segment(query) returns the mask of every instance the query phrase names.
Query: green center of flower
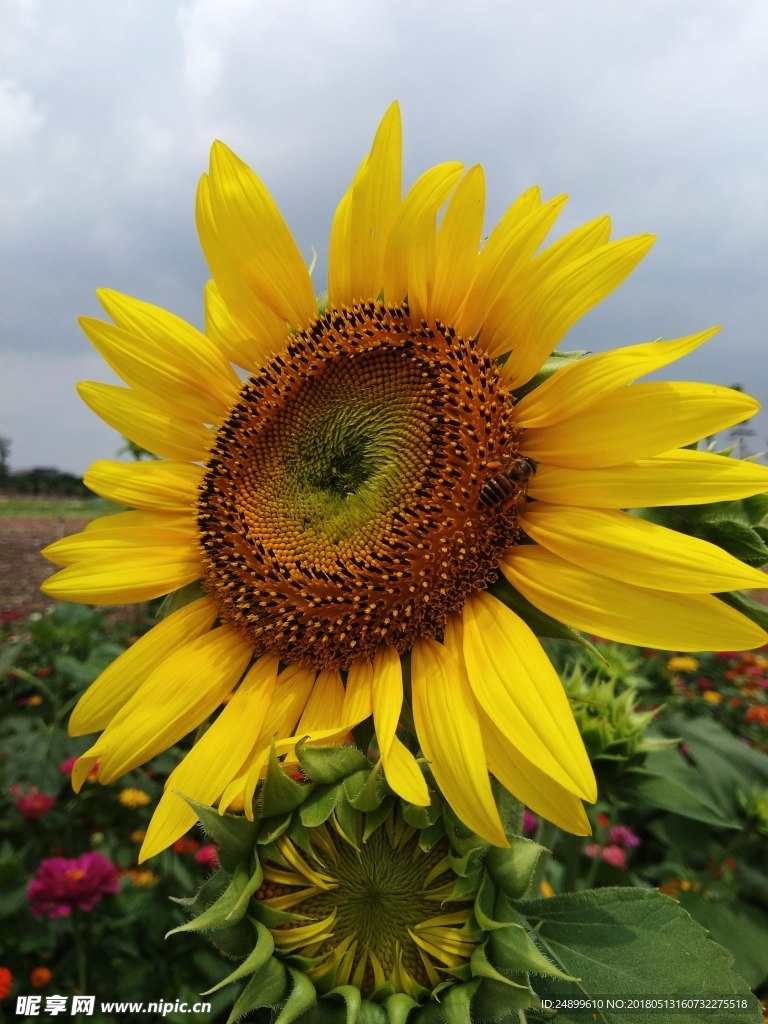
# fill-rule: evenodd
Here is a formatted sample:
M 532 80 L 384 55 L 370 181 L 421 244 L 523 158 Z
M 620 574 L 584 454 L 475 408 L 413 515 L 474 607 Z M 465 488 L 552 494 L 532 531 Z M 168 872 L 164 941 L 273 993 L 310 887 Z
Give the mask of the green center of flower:
M 256 898 L 273 909 L 288 908 L 301 919 L 271 928 L 276 947 L 283 952 L 309 957 L 315 962 L 307 972 L 316 983 L 326 978 L 337 984 L 353 984 L 366 996 L 389 983 L 396 990 L 412 995 L 431 990 L 448 976 L 446 972 L 467 963 L 479 937 L 467 926 L 475 894 L 451 898 L 457 878 L 450 865 L 445 840 L 425 852 L 419 845 L 419 832 L 401 822 L 398 826 L 391 817 L 355 846 L 337 830 L 323 826 L 310 832 L 316 856 L 311 860 L 284 837 L 277 845 L 287 865 L 264 864 L 264 883 Z M 364 817 L 358 814 L 358 835 L 364 834 Z
M 259 653 L 274 652 L 286 663 L 300 661 L 312 667 L 346 668 L 357 655 L 372 655 L 383 642 L 406 651 L 418 636 L 441 637 L 447 616 L 460 610 L 468 596 L 496 579 L 498 556 L 519 537 L 513 479 L 522 463 L 517 455 L 521 433 L 512 423 L 513 397 L 500 380 L 493 362 L 474 345 L 439 323 L 412 326 L 406 309 L 369 304 L 330 312 L 292 338 L 286 349 L 247 382 L 217 437 L 200 494 L 198 516 L 206 587 L 219 605 L 222 618 L 236 626 Z

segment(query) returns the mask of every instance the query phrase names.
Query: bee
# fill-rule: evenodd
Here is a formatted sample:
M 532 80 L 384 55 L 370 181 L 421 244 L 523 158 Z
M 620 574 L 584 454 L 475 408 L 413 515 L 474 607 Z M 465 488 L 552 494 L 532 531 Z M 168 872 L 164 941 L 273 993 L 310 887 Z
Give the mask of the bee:
M 484 483 L 479 494 L 479 505 L 488 508 L 493 508 L 502 513 L 524 504 L 529 482 L 536 469 L 536 464 L 530 459 L 521 455 L 514 455 L 506 465 L 496 461 L 488 463 L 488 468 L 497 472 Z

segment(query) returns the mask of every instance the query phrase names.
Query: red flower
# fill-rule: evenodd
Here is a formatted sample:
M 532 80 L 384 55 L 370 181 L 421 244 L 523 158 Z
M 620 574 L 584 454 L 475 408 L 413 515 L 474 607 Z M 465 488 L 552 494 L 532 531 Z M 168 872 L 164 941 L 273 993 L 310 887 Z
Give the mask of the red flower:
M 195 840 L 187 836 L 184 836 L 173 843 L 172 848 L 174 852 L 181 855 L 190 854 L 195 854 L 198 849 L 200 844 Z
M 0 966 L 0 999 L 5 999 L 10 994 L 13 984 L 13 976 L 10 970 L 4 966 Z
M 617 845 L 612 844 L 605 847 L 602 851 L 601 855 L 603 860 L 612 866 L 622 870 L 626 868 L 626 854 L 624 849 Z
M 51 795 L 39 793 L 36 787 L 31 787 L 26 795 L 18 785 L 11 787 L 11 794 L 15 797 L 14 804 L 17 811 L 25 818 L 29 820 L 37 820 L 47 813 L 56 803 L 56 798 Z
M 47 967 L 39 966 L 30 971 L 29 980 L 33 987 L 42 988 L 48 985 L 52 979 L 53 976 L 51 971 Z
M 90 912 L 103 895 L 118 892 L 118 871 L 114 864 L 98 852 L 92 851 L 73 859 L 57 857 L 45 859 L 39 866 L 26 891 L 31 913 L 37 917 L 44 915 L 50 918 L 69 916 L 75 908 Z
M 211 870 L 215 870 L 218 866 L 218 858 L 214 844 L 208 844 L 200 847 L 195 854 L 194 858 L 197 862 L 202 864 Z

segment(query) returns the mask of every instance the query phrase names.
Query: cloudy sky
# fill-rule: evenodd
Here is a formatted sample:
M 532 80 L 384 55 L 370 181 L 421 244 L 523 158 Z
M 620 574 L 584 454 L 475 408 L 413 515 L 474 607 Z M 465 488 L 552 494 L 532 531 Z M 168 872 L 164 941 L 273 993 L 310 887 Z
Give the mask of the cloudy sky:
M 659 242 L 629 281 L 570 334 L 566 347 L 591 349 L 685 334 L 719 322 L 723 333 L 667 376 L 741 384 L 768 402 L 765 326 L 768 321 L 768 152 L 766 148 L 768 7 L 763 0 L 475 0 L 323 0 L 5 0 L 0 33 L 0 120 L 3 374 L 0 433 L 12 439 L 11 466 L 52 465 L 81 473 L 94 458 L 114 456 L 122 442 L 80 403 L 73 388 L 78 380 L 112 380 L 76 324 L 78 314 L 100 315 L 93 291 L 101 284 L 155 302 L 201 325 L 201 290 L 207 276 L 193 227 L 194 194 L 212 139 L 223 138 L 270 186 L 308 259 L 316 248 L 318 291 L 324 287 L 326 241 L 333 209 L 393 97 L 403 104 L 406 180 L 446 158 L 485 165 L 489 227 L 518 192 L 537 182 L 546 197 L 566 191 L 572 197 L 555 233 L 606 212 L 612 215 L 615 235 L 655 232 Z M 768 447 L 768 417 L 760 416 L 754 447 Z

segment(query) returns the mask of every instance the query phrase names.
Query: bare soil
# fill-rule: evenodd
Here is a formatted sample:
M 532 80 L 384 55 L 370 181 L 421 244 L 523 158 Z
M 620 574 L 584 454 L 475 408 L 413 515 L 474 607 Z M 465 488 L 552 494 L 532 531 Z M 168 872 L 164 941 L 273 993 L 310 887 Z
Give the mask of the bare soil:
M 57 569 L 40 554 L 40 549 L 64 536 L 81 531 L 91 518 L 49 516 L 0 516 L 0 611 L 18 611 L 26 614 L 47 609 L 53 606 L 54 602 L 39 591 L 40 584 Z

